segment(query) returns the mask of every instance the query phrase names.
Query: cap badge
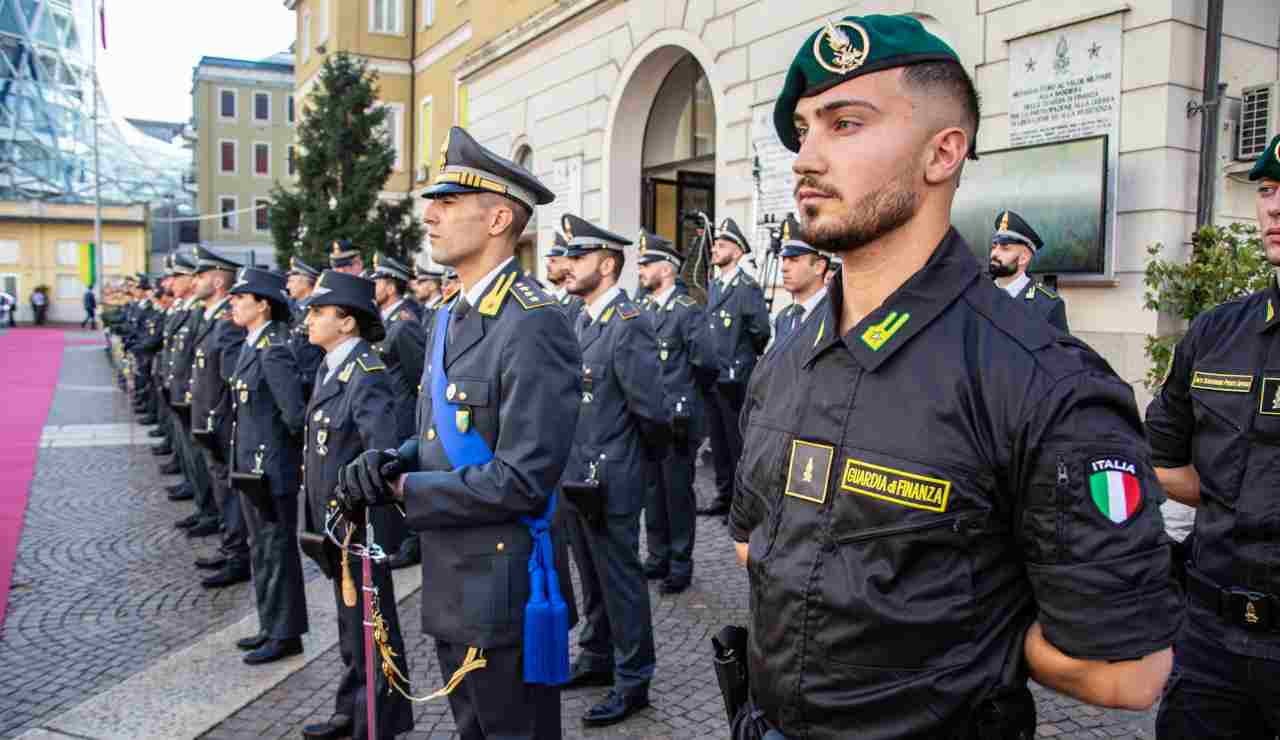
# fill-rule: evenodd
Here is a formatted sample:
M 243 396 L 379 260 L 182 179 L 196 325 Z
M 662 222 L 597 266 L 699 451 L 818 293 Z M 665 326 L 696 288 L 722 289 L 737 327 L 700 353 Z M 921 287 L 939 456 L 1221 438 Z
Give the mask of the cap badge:
M 639 254 L 645 254 L 647 250 L 647 238 L 645 234 L 641 233 L 639 240 L 639 246 L 638 250 Z
M 1005 211 L 1002 216 L 998 231 L 1007 231 L 1009 222 L 1009 212 Z
M 813 53 L 819 65 L 831 73 L 845 74 L 858 68 L 866 61 L 871 45 L 868 35 L 862 26 L 852 21 L 842 20 L 833 24 L 829 20 L 814 40 Z M 849 29 L 857 34 L 861 43 L 857 44 L 852 36 L 844 29 Z
M 442 169 L 448 162 L 448 152 L 451 134 L 451 129 L 446 131 L 446 135 L 444 138 L 440 152 L 440 164 L 439 168 Z
M 1280 162 L 1280 140 L 1278 140 L 1275 147 L 1273 151 L 1273 155 L 1277 162 Z
M 573 239 L 574 237 L 571 224 L 567 217 L 563 222 L 563 230 L 565 234 L 569 239 Z
M 333 256 L 339 256 L 342 252 L 340 241 L 336 240 L 332 242 L 332 248 L 331 252 Z
M 783 240 L 786 241 L 791 239 L 790 230 L 790 221 L 786 221 L 783 225 Z

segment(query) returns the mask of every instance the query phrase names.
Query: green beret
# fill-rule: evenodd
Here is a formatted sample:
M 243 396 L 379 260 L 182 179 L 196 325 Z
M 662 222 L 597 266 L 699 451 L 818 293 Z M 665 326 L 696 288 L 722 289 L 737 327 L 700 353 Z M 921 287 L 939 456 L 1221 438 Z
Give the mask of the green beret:
M 1264 178 L 1280 181 L 1280 135 L 1276 135 L 1271 141 L 1264 152 L 1260 155 L 1251 169 L 1248 176 L 1249 180 L 1254 181 Z
M 782 143 L 793 152 L 799 150 L 800 144 L 793 121 L 796 105 L 800 99 L 818 94 L 843 82 L 865 74 L 919 63 L 945 61 L 960 63 L 958 55 L 948 44 L 926 30 L 917 19 L 908 15 L 847 16 L 833 23 L 829 21 L 807 38 L 796 55 L 789 69 L 773 112 L 774 124 Z

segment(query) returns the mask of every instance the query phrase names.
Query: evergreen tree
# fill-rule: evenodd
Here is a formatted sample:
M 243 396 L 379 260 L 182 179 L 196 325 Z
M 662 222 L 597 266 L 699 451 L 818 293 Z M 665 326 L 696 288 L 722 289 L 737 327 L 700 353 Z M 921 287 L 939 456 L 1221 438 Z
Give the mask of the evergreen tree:
M 327 57 L 312 92 L 298 118 L 295 158 L 298 182 L 290 192 L 278 186 L 272 190 L 271 223 L 279 267 L 287 268 L 290 257 L 295 255 L 318 268 L 327 268 L 330 243 L 346 238 L 361 250 L 366 265 L 371 264 L 374 252 L 380 251 L 409 265 L 422 244 L 422 226 L 413 216 L 412 201 L 408 196 L 393 204 L 377 198 L 391 173 L 397 155 L 385 135 L 387 111 L 378 104 L 376 93 L 377 75 L 363 62 L 341 52 Z

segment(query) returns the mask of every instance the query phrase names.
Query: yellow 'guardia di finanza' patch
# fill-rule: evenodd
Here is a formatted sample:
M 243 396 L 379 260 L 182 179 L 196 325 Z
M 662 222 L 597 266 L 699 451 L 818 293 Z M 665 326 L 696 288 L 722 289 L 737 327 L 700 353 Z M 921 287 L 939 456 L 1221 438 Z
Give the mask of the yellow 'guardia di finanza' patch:
M 902 506 L 938 512 L 945 512 L 952 482 L 847 458 L 840 486 L 842 490 L 875 498 Z

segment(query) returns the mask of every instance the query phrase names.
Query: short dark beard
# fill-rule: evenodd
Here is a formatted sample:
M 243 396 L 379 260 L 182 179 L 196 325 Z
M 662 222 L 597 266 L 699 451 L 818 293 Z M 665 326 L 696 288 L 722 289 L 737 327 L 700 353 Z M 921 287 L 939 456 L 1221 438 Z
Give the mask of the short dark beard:
M 868 193 L 858 200 L 836 224 L 825 226 L 815 226 L 814 221 L 818 214 L 816 208 L 809 206 L 803 208 L 803 217 L 800 228 L 801 239 L 816 249 L 836 253 L 852 252 L 883 237 L 909 222 L 917 213 L 919 206 L 919 195 L 907 186 L 909 174 L 905 172 L 887 182 L 881 189 Z M 797 183 L 797 189 L 804 183 Z M 814 187 L 822 188 L 813 182 Z
M 994 259 L 990 261 L 988 269 L 989 275 L 993 278 L 1000 278 L 1012 276 L 1016 274 L 1018 270 L 1016 262 L 1006 265 Z
M 603 279 L 598 270 L 594 270 L 584 279 L 579 279 L 575 276 L 572 288 L 568 288 L 567 292 L 573 295 L 584 298 L 595 290 Z

